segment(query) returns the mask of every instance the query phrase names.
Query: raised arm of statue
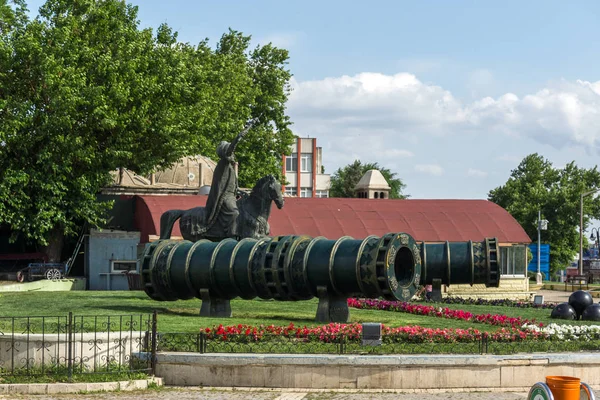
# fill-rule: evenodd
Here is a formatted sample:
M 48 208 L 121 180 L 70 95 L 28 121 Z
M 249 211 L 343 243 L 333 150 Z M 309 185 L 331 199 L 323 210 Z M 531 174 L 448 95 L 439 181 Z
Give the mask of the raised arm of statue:
M 227 152 L 227 157 L 230 157 L 233 153 L 239 142 L 249 131 L 258 121 L 258 118 L 254 118 L 249 121 L 244 128 L 237 136 L 232 142 L 229 146 Z

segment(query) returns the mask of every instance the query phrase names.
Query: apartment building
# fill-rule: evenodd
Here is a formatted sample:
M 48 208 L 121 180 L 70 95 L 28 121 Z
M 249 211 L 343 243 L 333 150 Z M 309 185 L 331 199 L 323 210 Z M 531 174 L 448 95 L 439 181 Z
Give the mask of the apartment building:
M 308 197 L 325 198 L 329 197 L 330 179 L 330 175 L 322 173 L 324 170 L 322 164 L 322 148 L 317 146 L 317 142 L 316 138 L 297 138 L 291 149 L 291 155 L 287 156 L 283 155 L 282 172 L 288 183 L 285 187 L 285 195 L 296 197 Z

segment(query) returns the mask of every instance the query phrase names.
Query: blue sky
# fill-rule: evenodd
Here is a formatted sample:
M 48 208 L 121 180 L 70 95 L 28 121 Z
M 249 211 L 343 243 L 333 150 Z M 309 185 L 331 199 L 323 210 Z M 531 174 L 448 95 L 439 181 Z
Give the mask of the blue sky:
M 486 198 L 489 190 L 505 182 L 511 171 L 525 155 L 538 151 L 559 167 L 574 159 L 580 166 L 591 167 L 597 164 L 600 136 L 600 2 L 528 1 L 380 1 L 376 2 L 340 1 L 247 1 L 135 0 L 142 26 L 153 27 L 165 22 L 179 32 L 180 40 L 195 43 L 207 37 L 213 44 L 229 27 L 253 36 L 256 44 L 270 42 L 290 50 L 294 92 L 290 96 L 289 111 L 297 135 L 315 137 L 323 148 L 323 161 L 328 174 L 358 158 L 366 162 L 376 161 L 396 172 L 407 184 L 406 192 L 415 198 Z M 37 10 L 42 1 L 29 1 L 30 9 Z

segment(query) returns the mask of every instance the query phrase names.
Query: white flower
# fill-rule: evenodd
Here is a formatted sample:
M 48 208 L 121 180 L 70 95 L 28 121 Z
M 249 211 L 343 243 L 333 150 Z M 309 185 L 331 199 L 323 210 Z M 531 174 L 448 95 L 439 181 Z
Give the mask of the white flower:
M 553 338 L 564 340 L 582 340 L 589 341 L 600 337 L 600 325 L 561 325 L 553 323 L 543 327 L 530 324 L 523 324 L 522 329 L 546 334 Z

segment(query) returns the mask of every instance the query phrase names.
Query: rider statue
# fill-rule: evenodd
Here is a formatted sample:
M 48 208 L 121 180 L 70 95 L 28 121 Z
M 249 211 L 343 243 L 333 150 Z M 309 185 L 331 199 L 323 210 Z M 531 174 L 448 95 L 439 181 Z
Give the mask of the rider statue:
M 235 162 L 234 151 L 240 140 L 247 134 L 250 129 L 258 120 L 253 119 L 246 125 L 244 129 L 231 143 L 223 141 L 219 144 L 216 151 L 219 158 L 217 165 L 214 171 L 211 187 L 205 207 L 204 222 L 202 227 L 197 227 L 195 234 L 206 232 L 210 233 L 207 237 L 216 239 L 231 238 L 237 238 L 238 233 L 237 224 L 237 218 L 239 213 L 237 205 L 238 185 L 238 181 L 235 169 Z

